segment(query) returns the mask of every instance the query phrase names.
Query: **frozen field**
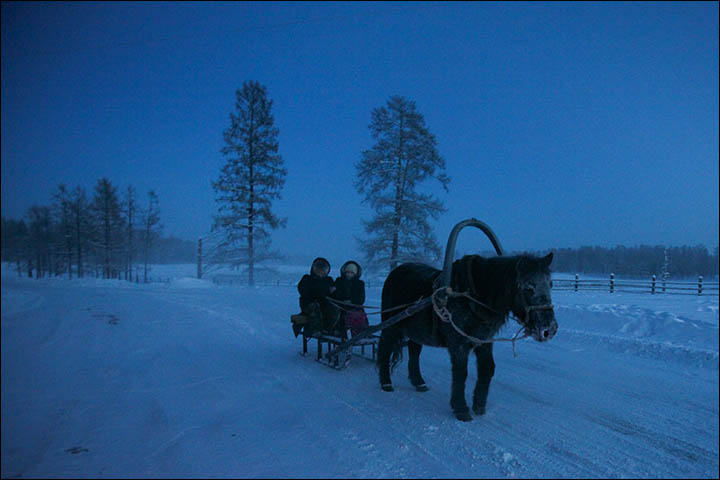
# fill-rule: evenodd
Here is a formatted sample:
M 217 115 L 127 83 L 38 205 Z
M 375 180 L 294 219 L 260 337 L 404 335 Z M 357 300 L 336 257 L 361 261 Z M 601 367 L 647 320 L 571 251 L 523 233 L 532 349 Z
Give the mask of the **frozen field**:
M 529 339 L 518 342 L 516 359 L 508 343 L 495 345 L 496 372 L 489 394 L 487 414 L 467 424 L 455 420 L 449 407 L 450 365 L 446 350 L 425 347 L 420 361 L 430 392 L 416 393 L 407 379 L 406 361 L 394 372 L 395 393 L 381 392 L 373 363 L 356 357 L 345 371 L 335 371 L 299 354 L 301 342 L 292 335 L 288 316 L 299 309 L 294 286 L 255 287 L 221 286 L 193 278 L 192 265 L 188 271 L 167 268 L 168 283 L 137 285 L 119 281 L 18 278 L 12 270 L 2 269 L 2 478 L 57 477 L 96 478 L 125 477 L 355 477 L 718 478 L 718 296 L 671 296 L 594 292 L 552 292 L 560 331 L 550 343 L 540 345 Z M 380 285 L 368 289 L 367 304 L 380 305 Z M 287 273 L 298 277 L 308 269 L 288 266 Z M 476 381 L 471 360 L 468 393 Z M 502 335 L 515 332 L 514 320 Z M 161 277 L 164 266 L 152 270 Z

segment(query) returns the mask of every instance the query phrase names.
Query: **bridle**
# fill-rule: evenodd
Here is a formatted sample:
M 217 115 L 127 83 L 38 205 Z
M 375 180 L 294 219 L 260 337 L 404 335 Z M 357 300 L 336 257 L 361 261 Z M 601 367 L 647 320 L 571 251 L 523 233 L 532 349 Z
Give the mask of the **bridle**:
M 468 292 L 463 295 L 473 302 L 469 303 L 471 311 L 477 316 L 479 316 L 476 310 L 475 304 L 477 304 L 489 311 L 496 314 L 500 314 L 501 313 L 479 301 L 472 274 L 472 265 L 474 257 L 470 257 L 466 264 L 466 281 L 468 285 Z M 520 324 L 527 328 L 531 328 L 527 323 L 530 317 L 530 312 L 535 311 L 554 310 L 554 306 L 550 304 L 532 305 L 528 306 L 522 294 L 522 286 L 518 281 L 517 285 L 518 293 L 521 301 L 524 314 L 522 320 L 519 315 L 514 313 Z
M 533 311 L 542 311 L 549 310 L 554 311 L 554 304 L 527 305 L 524 297 L 522 294 L 522 285 L 518 282 L 517 286 L 519 299 L 522 305 L 523 314 L 522 318 L 514 312 L 515 316 L 522 325 L 526 328 L 531 329 L 531 325 L 528 324 L 530 317 L 530 313 Z

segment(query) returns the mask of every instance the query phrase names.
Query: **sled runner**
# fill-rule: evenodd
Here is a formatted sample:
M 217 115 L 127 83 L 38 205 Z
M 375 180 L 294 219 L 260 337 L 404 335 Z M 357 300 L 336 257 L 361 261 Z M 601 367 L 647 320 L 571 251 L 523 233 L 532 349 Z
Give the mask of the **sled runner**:
M 346 340 L 340 337 L 324 333 L 316 333 L 310 336 L 302 332 L 303 349 L 301 353 L 304 356 L 308 354 L 308 342 L 315 340 L 317 353 L 316 360 L 328 366 L 338 369 L 344 369 L 350 362 L 351 355 L 357 356 L 373 362 L 376 360 L 377 345 L 380 337 L 375 335 L 360 339 L 351 346 L 356 348 L 348 348 L 331 353 L 332 350 L 337 350 L 338 346 L 343 344 Z
M 349 363 L 352 354 L 374 362 L 377 358 L 377 348 L 380 337 L 377 332 L 400 321 L 429 306 L 432 299 L 426 298 L 415 303 L 391 318 L 377 325 L 369 326 L 356 334 L 349 339 L 327 333 L 316 332 L 310 335 L 300 331 L 307 321 L 307 317 L 303 315 L 292 315 L 291 318 L 294 328 L 297 327 L 298 335 L 302 336 L 303 346 L 302 355 L 306 356 L 308 352 L 308 341 L 315 340 L 317 344 L 317 361 L 333 368 L 344 369 Z M 326 344 L 326 353 L 323 354 L 323 344 Z
M 330 362 L 342 355 L 346 351 L 352 351 L 352 347 L 359 346 L 364 347 L 368 341 L 372 342 L 372 359 L 375 360 L 377 353 L 376 346 L 379 341 L 380 337 L 374 333 L 395 324 L 421 310 L 428 307 L 432 302 L 432 298 L 424 298 L 407 307 L 406 309 L 379 324 L 367 328 L 350 339 L 332 344 L 328 342 L 328 347 L 333 346 L 334 348 L 325 354 L 325 359 Z M 318 351 L 318 356 L 322 354 L 319 346 Z
M 379 335 L 364 335 L 351 345 L 340 351 L 330 354 L 331 350 L 337 350 L 338 346 L 347 343 L 347 338 L 327 332 L 316 331 L 310 334 L 306 334 L 304 327 L 309 321 L 308 317 L 302 314 L 290 315 L 294 330 L 301 337 L 303 346 L 301 354 L 305 357 L 308 353 L 308 342 L 315 340 L 317 348 L 317 361 L 333 368 L 344 369 L 349 363 L 352 355 L 374 362 L 376 358 L 377 347 L 379 339 Z M 358 332 L 356 325 L 352 324 L 345 326 L 346 335 L 349 330 L 354 340 L 362 331 Z M 364 321 L 367 322 L 367 316 Z

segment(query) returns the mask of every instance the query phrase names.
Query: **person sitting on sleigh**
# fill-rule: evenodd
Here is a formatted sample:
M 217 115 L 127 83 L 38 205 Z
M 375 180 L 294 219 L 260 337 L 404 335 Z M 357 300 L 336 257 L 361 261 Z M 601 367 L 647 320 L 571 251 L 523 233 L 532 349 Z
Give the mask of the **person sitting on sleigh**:
M 323 332 L 334 333 L 339 333 L 339 310 L 326 299 L 335 291 L 334 283 L 329 274 L 331 268 L 329 263 L 324 257 L 318 257 L 312 262 L 310 273 L 304 275 L 298 284 L 298 291 L 300 295 L 299 302 L 302 314 L 292 316 L 293 330 L 296 338 L 303 329 L 306 336 L 312 336 Z
M 335 291 L 331 296 L 332 298 L 350 305 L 343 305 L 345 329 L 351 329 L 351 335 L 355 336 L 363 330 L 368 327 L 368 319 L 363 307 L 365 300 L 365 283 L 360 278 L 362 274 L 362 268 L 357 262 L 350 260 L 343 264 L 340 271 L 340 275 L 335 281 Z

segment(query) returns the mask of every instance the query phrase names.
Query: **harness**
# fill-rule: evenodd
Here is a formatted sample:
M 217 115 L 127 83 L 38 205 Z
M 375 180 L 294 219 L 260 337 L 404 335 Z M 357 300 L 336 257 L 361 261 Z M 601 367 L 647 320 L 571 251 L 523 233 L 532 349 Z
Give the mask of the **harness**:
M 434 313 L 433 318 L 433 336 L 437 336 L 437 330 L 438 326 L 437 319 L 451 324 L 456 331 L 474 344 L 473 349 L 480 345 L 500 341 L 508 341 L 512 342 L 514 356 L 517 356 L 515 350 L 515 341 L 531 336 L 527 333 L 522 336 L 518 336 L 523 329 L 528 328 L 527 322 L 531 311 L 553 310 L 554 306 L 550 304 L 534 305 L 528 306 L 522 294 L 520 297 L 523 309 L 523 317 L 521 318 L 516 314 L 521 327 L 512 338 L 499 338 L 484 340 L 480 339 L 468 334 L 456 325 L 452 318 L 452 314 L 447 308 L 447 302 L 450 297 L 464 297 L 471 301 L 469 304 L 470 310 L 473 315 L 480 318 L 481 314 L 477 311 L 477 306 L 481 306 L 488 311 L 497 315 L 503 315 L 503 313 L 492 308 L 484 303 L 477 300 L 477 293 L 472 276 L 472 256 L 467 262 L 466 276 L 469 292 L 454 292 L 451 287 L 441 287 L 436 289 L 431 296 Z
M 527 322 L 530 312 L 541 310 L 551 310 L 555 307 L 551 304 L 527 306 L 524 299 L 521 295 L 522 306 L 524 315 L 521 317 L 515 314 L 521 326 L 512 338 L 496 338 L 485 340 L 480 339 L 468 334 L 454 323 L 451 312 L 447 308 L 448 299 L 463 297 L 469 299 L 471 312 L 477 317 L 482 317 L 475 304 L 496 315 L 504 315 L 504 313 L 496 310 L 477 299 L 477 294 L 472 278 L 471 265 L 468 265 L 467 270 L 469 292 L 454 292 L 450 286 L 436 286 L 430 297 L 421 297 L 417 301 L 397 306 L 381 311 L 366 313 L 369 315 L 385 313 L 406 308 L 405 312 L 395 315 L 389 319 L 367 329 L 359 335 L 339 346 L 335 351 L 339 351 L 353 344 L 355 340 L 363 338 L 377 331 L 387 327 L 432 305 L 434 313 L 433 318 L 433 336 L 437 337 L 438 319 L 446 323 L 450 323 L 457 332 L 474 344 L 473 349 L 482 344 L 504 341 L 512 342 L 514 356 L 517 356 L 515 349 L 515 342 L 530 336 L 527 334 L 519 336 L 523 329 L 528 327 Z M 377 309 L 381 308 L 367 305 L 356 305 L 335 300 L 328 297 L 327 300 L 341 309 L 348 311 L 353 308 L 362 308 Z M 328 352 L 328 355 L 335 352 Z

